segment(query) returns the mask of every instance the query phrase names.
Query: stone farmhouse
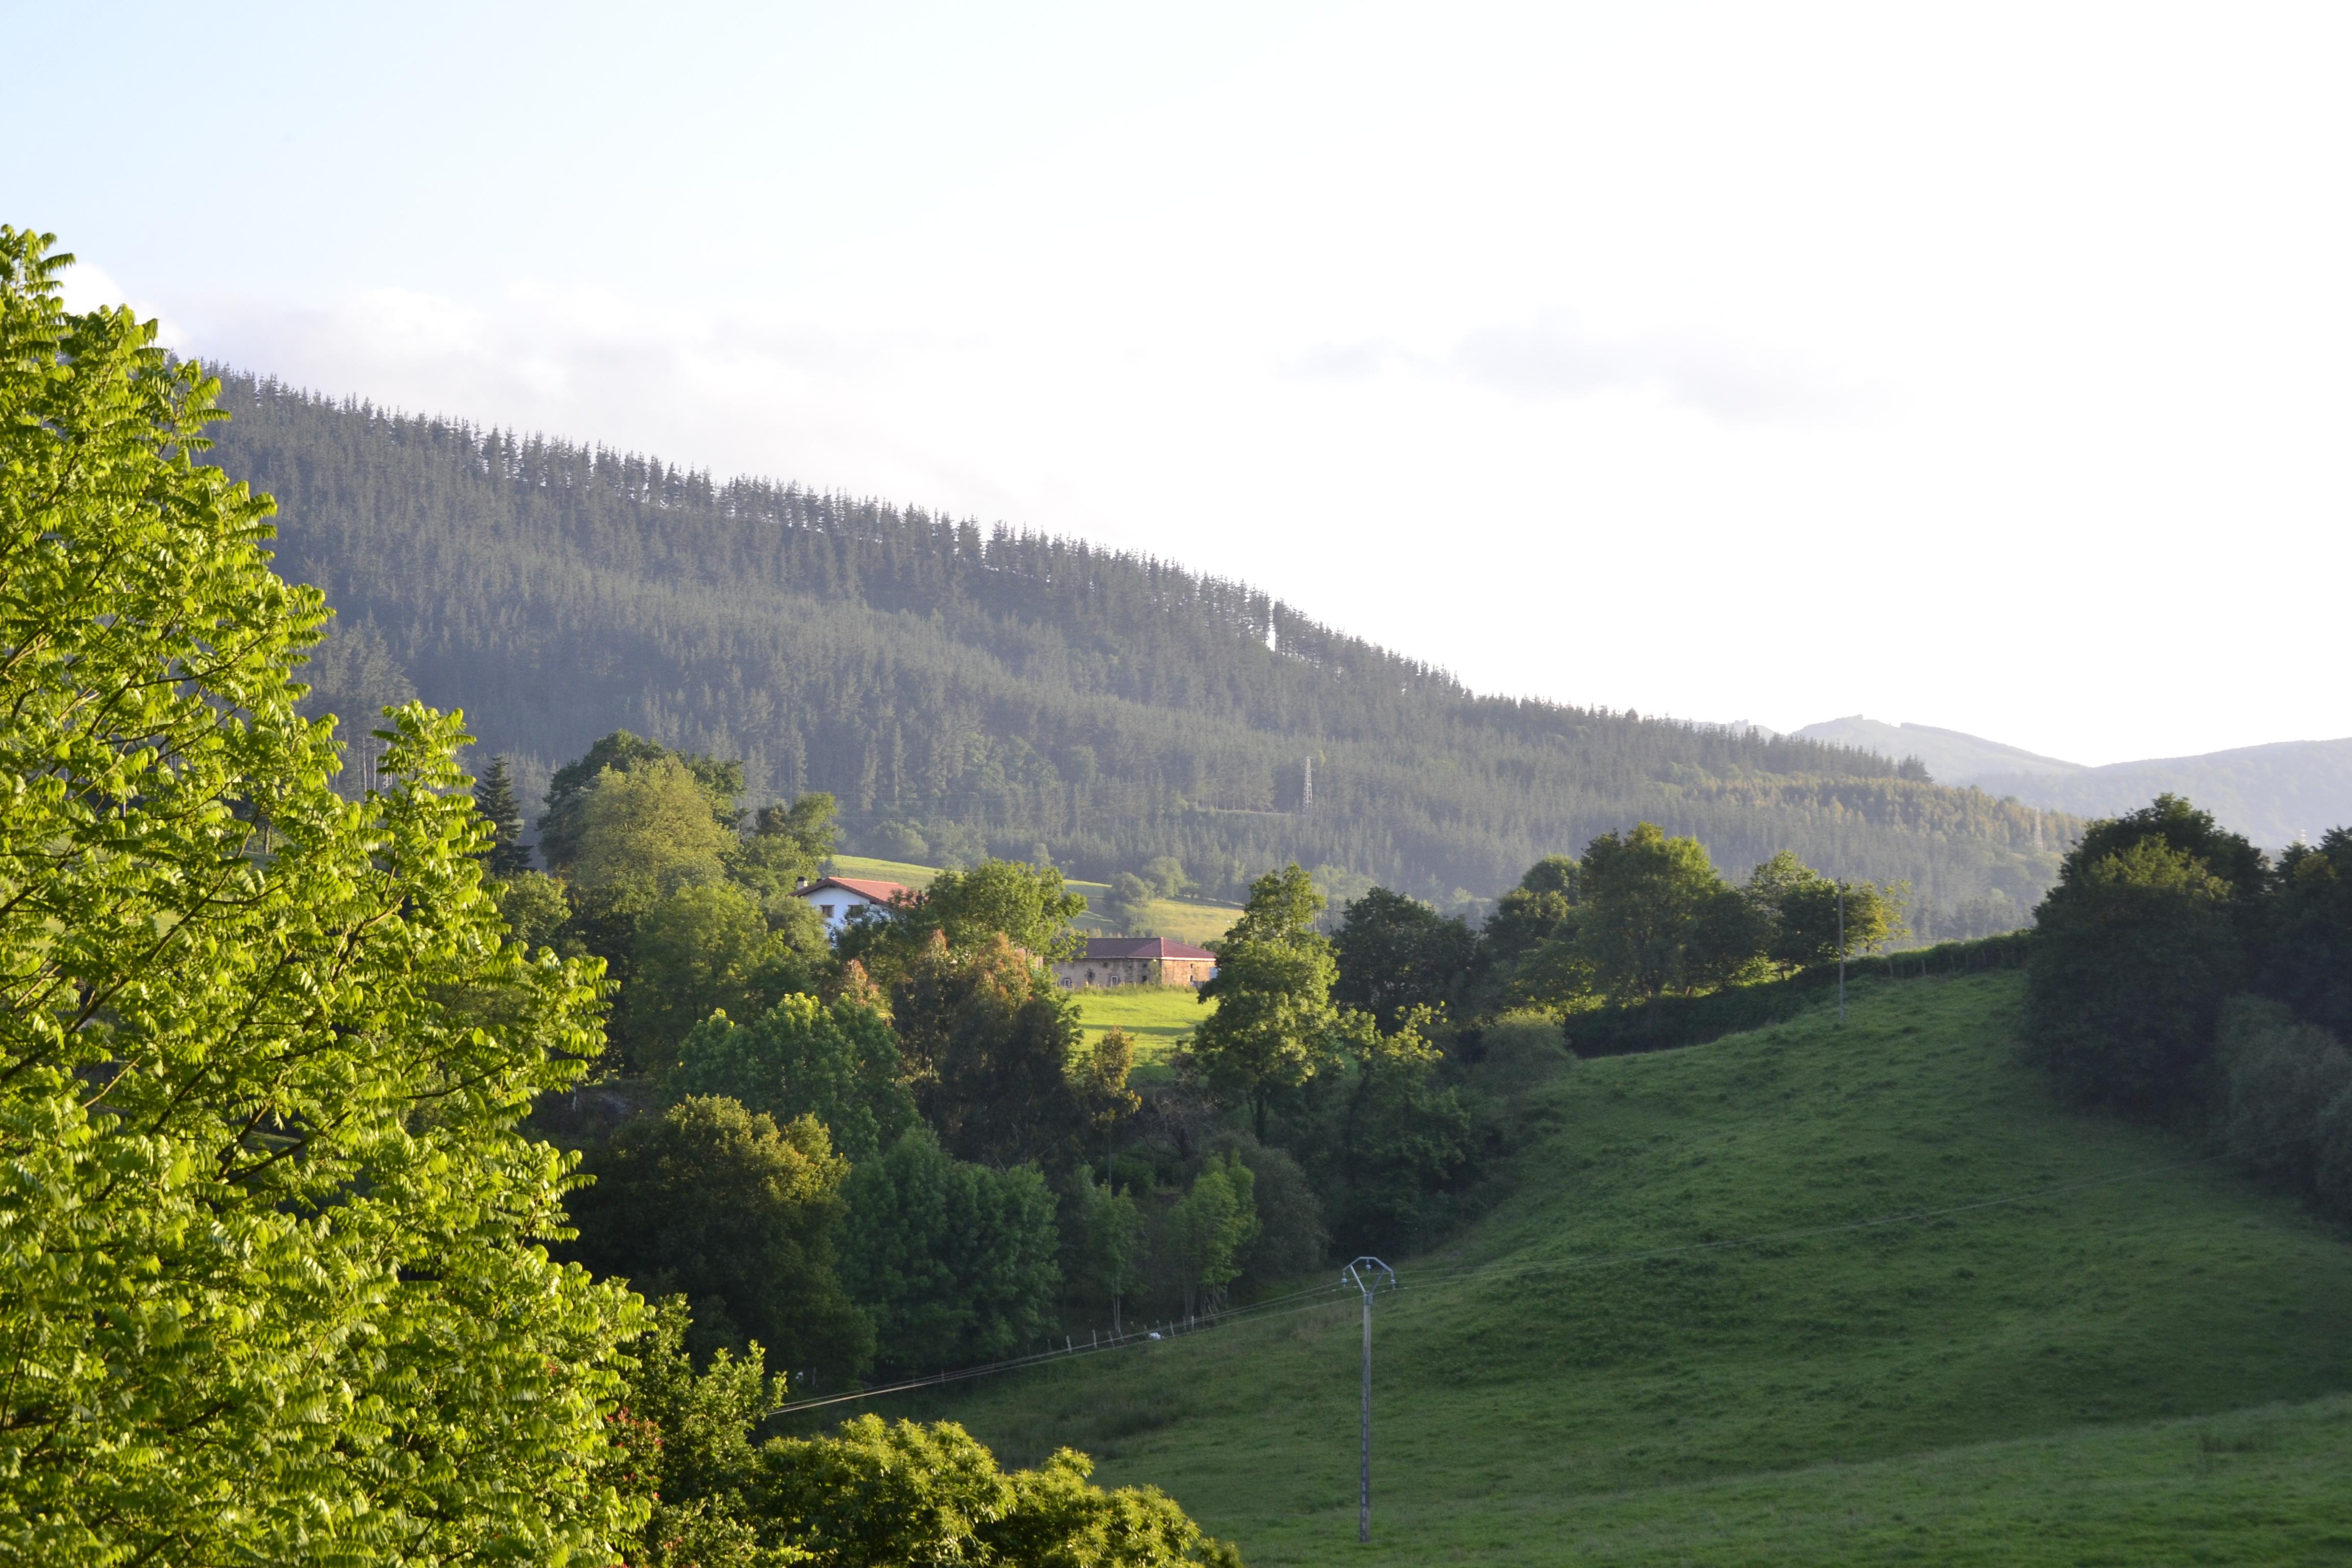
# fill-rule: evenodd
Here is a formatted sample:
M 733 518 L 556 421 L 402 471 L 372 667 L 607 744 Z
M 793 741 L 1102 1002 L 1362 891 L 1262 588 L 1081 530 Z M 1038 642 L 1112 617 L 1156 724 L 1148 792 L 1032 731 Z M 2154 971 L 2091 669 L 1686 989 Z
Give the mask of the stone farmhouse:
M 900 884 L 887 881 L 826 877 L 804 883 L 795 889 L 794 896 L 811 903 L 823 918 L 829 939 L 837 938 L 851 919 L 862 910 L 871 910 L 881 915 L 889 913 L 894 900 L 907 896 L 911 890 Z
M 1055 981 L 1066 988 L 1105 988 L 1128 984 L 1202 985 L 1214 973 L 1215 956 L 1202 948 L 1159 937 L 1087 937 L 1079 956 L 1054 965 Z

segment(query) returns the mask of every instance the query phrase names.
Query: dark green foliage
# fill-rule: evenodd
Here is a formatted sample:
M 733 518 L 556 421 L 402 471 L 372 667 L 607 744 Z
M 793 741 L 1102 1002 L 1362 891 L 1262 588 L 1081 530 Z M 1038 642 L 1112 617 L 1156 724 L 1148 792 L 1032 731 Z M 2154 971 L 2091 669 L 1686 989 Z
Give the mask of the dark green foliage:
M 1333 1178 L 1326 1186 L 1335 1195 L 1332 1226 L 1341 1253 L 1366 1248 L 1392 1248 L 1418 1237 L 1431 1215 L 1433 1200 L 1459 1185 L 1472 1171 L 1472 1119 L 1457 1090 L 1441 1081 L 1439 1054 L 1423 1034 L 1429 1021 L 1425 1015 L 1408 1014 L 1393 1034 L 1360 1028 L 1351 1032 L 1349 1066 L 1345 1088 L 1324 1110 L 1328 1122 L 1319 1154 Z
M 1483 1016 L 1521 1007 L 1558 1007 L 1588 994 L 1592 979 L 1576 947 L 1578 903 L 1582 868 L 1573 857 L 1553 855 L 1538 861 L 1499 901 L 1481 929 L 1477 961 L 1473 976 L 1473 1012 Z
M 1442 916 L 1424 903 L 1379 887 L 1348 904 L 1332 942 L 1339 974 L 1332 995 L 1339 1004 L 1370 1012 L 1383 1030 L 1394 1030 L 1406 1010 L 1418 1006 L 1442 1010 L 1456 1006 L 1474 972 L 1477 941 L 1464 920 Z
M 900 1372 L 931 1371 L 1000 1358 L 1043 1334 L 1059 1282 L 1055 1198 L 1034 1166 L 1000 1171 L 950 1159 L 929 1128 L 916 1127 L 877 1158 L 856 1166 L 846 1186 L 848 1215 L 844 1232 L 843 1279 L 875 1325 L 877 1359 L 884 1368 Z
M 2238 985 L 2244 968 L 2236 906 L 2259 895 L 2263 881 L 2260 852 L 2175 797 L 2166 796 L 2138 813 L 2095 825 L 2066 859 L 2057 886 L 2037 911 L 2024 1031 L 2032 1055 L 2053 1072 L 2064 1091 L 2080 1101 L 2153 1110 L 2198 1095 L 2221 1000 Z
M 782 909 L 804 907 L 788 902 L 801 880 L 814 879 L 837 845 L 836 803 L 829 794 L 814 793 L 800 796 L 789 804 L 762 806 L 756 815 L 753 830 L 729 862 L 729 875 L 759 896 L 773 921 Z
M 552 944 L 572 918 L 572 910 L 562 882 L 542 873 L 522 869 L 505 880 L 498 894 L 499 910 L 513 938 L 533 950 Z
M 514 792 L 506 757 L 496 755 L 473 789 L 477 808 L 491 830 L 490 841 L 482 854 L 486 868 L 492 877 L 507 880 L 530 868 L 530 850 L 521 843 L 522 817 Z
M 2251 1168 L 2319 1195 L 2340 1212 L 2352 1217 L 2352 1167 L 2345 1166 L 2336 1145 L 2342 1132 L 2352 1132 L 2352 1056 L 2333 1034 L 2299 1022 L 2284 1004 L 2244 995 L 2227 1004 L 2217 1037 L 2222 1080 L 2217 1131 Z
M 1080 1029 L 1073 999 L 1000 934 L 979 951 L 958 952 L 935 932 L 930 946 L 893 989 L 892 1006 L 918 1104 L 950 1153 L 1001 1168 L 1034 1162 L 1059 1167 L 1076 1155 L 1100 1106 L 1090 1104 L 1079 1056 Z
M 2328 830 L 2316 847 L 2297 843 L 2282 855 L 2269 907 L 2259 925 L 2261 938 L 2257 984 L 2265 994 L 2285 1000 L 2303 1018 L 2352 1039 L 2352 827 Z
M 1332 1247 L 1324 1206 L 1297 1159 L 1282 1148 L 1258 1144 L 1238 1133 L 1225 1142 L 1254 1174 L 1253 1196 L 1259 1225 L 1258 1234 L 1244 1257 L 1244 1279 L 1262 1282 L 1289 1279 L 1322 1268 Z
M 1672 837 L 1645 821 L 1626 834 L 1609 833 L 1593 839 L 1582 859 L 1579 882 L 1580 911 L 1575 949 L 1603 994 L 1620 1002 L 1674 991 L 1686 993 L 1724 984 L 1748 966 L 1763 945 L 1763 932 L 1751 905 L 1715 872 L 1705 847 L 1695 838 Z
M 2226 885 L 2229 898 L 2241 900 L 2255 898 L 2264 889 L 2267 869 L 2263 853 L 2242 836 L 2222 828 L 2212 816 L 2179 796 L 2165 793 L 2137 811 L 2090 823 L 2060 867 L 2059 880 L 2062 886 L 2092 874 L 2092 868 L 2149 839 L 2158 840 L 2179 856 L 2193 859 Z
M 1063 1272 L 1073 1295 L 1082 1305 L 1105 1309 L 1115 1330 L 1119 1328 L 1124 1299 L 1141 1284 L 1147 1247 L 1143 1215 L 1132 1193 L 1097 1184 L 1090 1169 L 1081 1166 L 1076 1171 L 1063 1209 Z
M 2000 892 L 2021 911 L 2048 882 L 2066 821 L 2007 802 L 1903 777 L 1901 765 L 1857 750 L 1468 692 L 1442 672 L 1324 627 L 1245 585 L 1093 547 L 754 480 L 728 483 L 634 456 L 326 401 L 270 382 L 242 380 L 226 396 L 238 413 L 215 453 L 233 475 L 277 490 L 281 505 L 280 569 L 382 630 L 428 700 L 462 706 L 487 747 L 549 760 L 574 755 L 619 721 L 672 746 L 741 758 L 752 801 L 830 790 L 855 840 L 887 822 L 913 826 L 940 860 L 1049 848 L 1055 862 L 1099 879 L 1173 856 L 1211 895 L 1234 899 L 1265 865 L 1339 866 L 1433 901 L 1500 888 L 1530 861 L 1641 817 L 1702 838 L 1720 864 L 1750 864 L 1784 847 L 1843 876 L 1910 880 L 1927 916 Z M 1316 755 L 1313 810 L 1303 810 L 1295 779 L 1307 751 Z
M 899 1047 L 887 1017 L 870 997 L 845 994 L 828 1004 L 811 994 L 794 993 L 744 1024 L 714 1015 L 688 1033 L 667 1086 L 677 1095 L 724 1095 L 782 1123 L 810 1115 L 828 1128 L 835 1150 L 854 1163 L 865 1162 L 896 1141 L 917 1119 L 912 1100 L 901 1079 Z
M 1783 972 L 1835 962 L 1841 954 L 1872 950 L 1900 931 L 1896 909 L 1886 891 L 1866 882 L 1842 883 L 1820 875 L 1785 850 L 1755 868 L 1742 890 L 1761 919 L 1761 955 Z
M 1191 1188 L 1166 1215 L 1165 1238 L 1171 1259 L 1181 1271 L 1188 1316 L 1203 1307 L 1213 1310 L 1223 1306 L 1229 1288 L 1242 1275 L 1247 1253 L 1260 1234 L 1253 1173 L 1234 1154 L 1209 1157 L 1194 1178 Z
M 1122 872 L 1113 879 L 1107 910 L 1121 932 L 1137 935 L 1149 934 L 1142 930 L 1149 906 L 1159 895 L 1158 890 L 1141 877 L 1132 872 Z
M 647 1296 L 682 1290 L 693 1303 L 698 1349 L 760 1342 L 783 1368 L 833 1378 L 855 1374 L 874 1352 L 874 1332 L 843 1292 L 835 1267 L 833 1232 L 842 1215 L 841 1190 L 848 1164 L 835 1154 L 824 1128 L 807 1116 L 782 1126 L 725 1098 L 688 1098 L 661 1115 L 630 1121 L 585 1162 L 593 1183 L 574 1194 L 569 1205 L 579 1233 L 571 1253 L 598 1275 L 623 1276 Z

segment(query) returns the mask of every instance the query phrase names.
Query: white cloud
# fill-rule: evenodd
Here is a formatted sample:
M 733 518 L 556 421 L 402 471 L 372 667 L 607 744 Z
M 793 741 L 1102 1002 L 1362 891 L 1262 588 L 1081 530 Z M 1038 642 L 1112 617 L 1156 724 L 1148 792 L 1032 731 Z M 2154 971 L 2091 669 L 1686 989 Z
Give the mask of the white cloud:
M 919 90 L 883 92 L 899 42 L 860 37 L 872 81 L 811 115 L 756 102 L 709 130 L 707 85 L 668 87 L 581 44 L 541 82 L 524 70 L 467 133 L 377 142 L 402 100 L 351 55 L 321 56 L 320 96 L 373 84 L 366 119 L 319 138 L 311 186 L 257 146 L 214 175 L 225 199 L 282 212 L 290 188 L 323 194 L 225 261 L 93 205 L 85 217 L 122 239 L 104 260 L 202 352 L 326 389 L 1098 538 L 1261 582 L 1308 611 L 1454 668 L 1477 686 L 1653 710 L 1748 713 L 1781 730 L 1857 709 L 1950 726 L 2092 762 L 2352 731 L 2328 618 L 2294 606 L 2352 568 L 2352 482 L 2336 456 L 2350 418 L 2352 212 L 2317 197 L 2352 174 L 2346 24 L 2315 9 L 2215 21 L 2136 10 L 1464 6 L 1442 13 L 1363 5 L 1290 12 L 1263 33 L 1240 22 L 1133 94 L 1103 85 L 1120 52 L 1027 59 L 1018 135 L 984 136 L 988 93 L 945 98 L 952 60 Z M 622 79 L 641 92 L 621 134 L 580 106 Z M 335 158 L 397 145 L 338 207 Z M 274 110 L 288 124 L 340 124 L 324 96 Z M 839 59 L 814 38 L 793 69 L 814 81 Z M 1024 59 L 1072 34 L 1055 24 L 1020 32 Z M 870 137 L 851 109 L 887 102 L 887 133 Z
M 1529 323 L 1496 323 L 1472 330 L 1440 353 L 1423 353 L 1392 341 L 1315 344 L 1297 356 L 1295 368 L 1305 376 L 1360 381 L 1392 370 L 1423 377 L 1451 376 L 1502 396 L 1530 400 L 1576 399 L 1611 394 L 1654 395 L 1673 405 L 1695 408 L 1731 424 L 1803 422 L 1852 417 L 1868 406 L 1859 387 L 1844 385 L 1793 357 L 1698 337 L 1664 334 L 1612 337 L 1582 331 L 1570 320 L 1550 319 Z

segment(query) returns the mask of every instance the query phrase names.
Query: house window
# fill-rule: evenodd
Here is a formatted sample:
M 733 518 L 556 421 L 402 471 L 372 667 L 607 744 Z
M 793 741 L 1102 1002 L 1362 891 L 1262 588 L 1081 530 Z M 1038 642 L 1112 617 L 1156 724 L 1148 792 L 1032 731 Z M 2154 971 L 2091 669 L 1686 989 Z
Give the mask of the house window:
M 818 905 L 819 912 L 824 919 L 830 921 L 835 915 L 835 906 L 831 903 Z

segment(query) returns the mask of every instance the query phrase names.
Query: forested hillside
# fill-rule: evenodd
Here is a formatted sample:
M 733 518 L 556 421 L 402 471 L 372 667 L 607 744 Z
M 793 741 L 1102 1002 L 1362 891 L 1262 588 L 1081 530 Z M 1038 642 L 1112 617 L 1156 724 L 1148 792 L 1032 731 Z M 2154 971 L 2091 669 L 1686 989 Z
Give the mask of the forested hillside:
M 1741 868 L 1785 848 L 1831 873 L 1913 883 L 1912 928 L 1920 936 L 1967 934 L 2017 925 L 2051 878 L 2071 820 L 1926 781 L 1919 770 L 1851 748 L 1471 693 L 1444 672 L 1332 631 L 1244 584 L 1128 554 L 764 481 L 715 481 L 647 458 L 324 400 L 263 379 L 230 377 L 211 460 L 278 500 L 278 570 L 320 586 L 341 613 L 337 642 L 313 668 L 324 698 L 352 712 L 408 691 L 464 710 L 484 749 L 513 753 L 530 807 L 547 772 L 618 726 L 693 751 L 741 758 L 751 797 L 835 792 L 853 844 L 910 831 L 942 858 L 1045 852 L 1076 874 L 1104 879 L 1171 854 L 1204 890 L 1233 898 L 1259 869 L 1286 860 L 1347 870 L 1446 904 L 1498 893 L 1531 861 L 1643 818 L 1705 840 L 1718 863 Z

